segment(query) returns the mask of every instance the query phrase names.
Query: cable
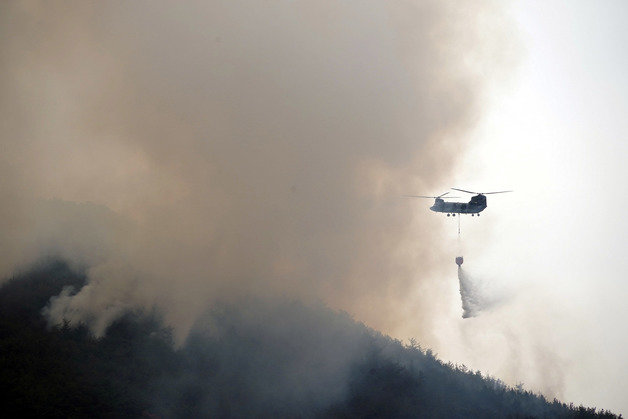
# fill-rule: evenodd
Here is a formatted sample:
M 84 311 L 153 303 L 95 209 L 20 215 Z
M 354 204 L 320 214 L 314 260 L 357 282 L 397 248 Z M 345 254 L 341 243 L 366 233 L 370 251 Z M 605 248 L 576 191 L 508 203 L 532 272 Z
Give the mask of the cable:
M 460 214 L 458 214 L 458 238 L 460 238 Z

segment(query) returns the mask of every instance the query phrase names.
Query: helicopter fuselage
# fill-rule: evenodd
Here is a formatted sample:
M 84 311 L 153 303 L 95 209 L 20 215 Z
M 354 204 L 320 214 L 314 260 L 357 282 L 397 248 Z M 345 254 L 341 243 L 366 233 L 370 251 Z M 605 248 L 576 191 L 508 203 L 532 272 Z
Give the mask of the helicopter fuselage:
M 487 206 L 486 198 L 483 194 L 479 194 L 472 197 L 468 203 L 460 202 L 446 202 L 440 198 L 436 198 L 434 205 L 429 208 L 433 211 L 450 214 L 477 214 L 484 210 Z

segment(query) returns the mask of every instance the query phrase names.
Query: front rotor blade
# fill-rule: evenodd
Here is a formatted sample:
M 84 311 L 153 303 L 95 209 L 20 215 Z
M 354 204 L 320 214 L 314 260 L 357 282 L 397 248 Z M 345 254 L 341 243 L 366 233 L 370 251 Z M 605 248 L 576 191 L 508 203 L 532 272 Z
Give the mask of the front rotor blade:
M 402 195 L 402 197 L 415 198 L 422 198 L 437 199 L 441 197 L 431 196 L 424 196 L 406 195 Z M 450 197 L 440 198 L 443 199 L 455 199 L 460 198 L 462 197 L 454 196 L 448 196 Z
M 449 194 L 449 192 L 446 192 L 442 194 L 437 197 L 440 198 L 444 196 L 445 195 Z

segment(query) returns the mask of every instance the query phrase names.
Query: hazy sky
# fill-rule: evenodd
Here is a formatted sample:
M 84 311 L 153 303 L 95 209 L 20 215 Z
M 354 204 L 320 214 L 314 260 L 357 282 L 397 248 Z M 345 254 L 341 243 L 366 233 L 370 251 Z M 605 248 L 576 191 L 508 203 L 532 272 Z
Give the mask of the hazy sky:
M 515 19 L 522 48 L 520 66 L 511 79 L 494 91 L 485 103 L 487 111 L 472 135 L 473 145 L 451 186 L 482 191 L 514 189 L 516 193 L 489 197 L 487 210 L 480 219 L 463 218 L 462 236 L 466 268 L 495 287 L 508 286 L 515 296 L 492 313 L 453 325 L 444 316 L 440 326 L 452 334 L 438 345 L 444 358 L 465 359 L 474 367 L 496 371 L 501 375 L 529 382 L 524 371 L 537 359 L 548 357 L 546 375 L 564 383 L 562 395 L 566 400 L 609 408 L 624 414 L 628 411 L 628 360 L 625 349 L 628 345 L 627 272 L 628 222 L 622 209 L 628 204 L 625 182 L 628 177 L 627 155 L 628 65 L 628 28 L 625 24 L 628 5 L 621 1 L 591 2 L 523 1 L 511 3 L 510 15 Z M 503 360 L 505 347 L 524 346 L 519 359 Z M 451 239 L 455 239 L 455 222 L 446 218 Z M 483 356 L 491 350 L 494 357 Z
M 51 253 L 88 266 L 90 283 L 76 295 L 62 294 L 50 307 L 51 318 L 87 321 L 97 335 L 122 311 L 138 305 L 163 307 L 180 340 L 209 302 L 245 294 L 286 296 L 327 303 L 400 340 L 415 337 L 442 357 L 561 399 L 626 412 L 626 310 L 624 189 L 627 83 L 625 9 L 624 2 L 557 2 L 333 1 L 218 1 L 52 2 L 35 0 L 0 4 L 0 127 L 3 147 L 0 161 L 1 275 Z M 461 240 L 456 237 L 456 220 L 429 211 L 430 201 L 401 199 L 402 194 L 439 194 L 452 187 L 483 191 L 514 189 L 516 193 L 490 197 L 482 218 L 463 217 Z M 464 255 L 466 272 L 489 294 L 499 297 L 502 303 L 474 318 L 462 319 L 454 256 Z

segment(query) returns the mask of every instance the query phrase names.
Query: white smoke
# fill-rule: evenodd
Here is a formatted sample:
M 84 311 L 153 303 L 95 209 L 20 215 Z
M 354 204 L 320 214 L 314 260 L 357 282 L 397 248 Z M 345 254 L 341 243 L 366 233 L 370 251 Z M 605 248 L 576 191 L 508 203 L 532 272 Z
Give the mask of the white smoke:
M 429 331 L 433 305 L 445 306 L 437 281 L 447 254 L 431 244 L 441 238 L 440 222 L 398 198 L 404 193 L 434 190 L 449 180 L 467 146 L 468 134 L 481 112 L 487 74 L 501 73 L 508 30 L 500 3 L 397 0 L 336 1 L 165 1 L 36 1 L 0 3 L 0 135 L 4 146 L 0 155 L 0 229 L 0 272 L 7 276 L 17 262 L 25 264 L 48 252 L 87 265 L 89 286 L 52 300 L 49 313 L 51 321 L 87 321 L 98 335 L 113 316 L 132 306 L 163 306 L 167 319 L 182 339 L 210 299 L 246 295 L 285 295 L 306 300 L 323 300 L 332 307 L 345 309 L 375 328 L 392 332 L 415 314 Z M 60 204 L 41 212 L 32 208 L 53 198 Z

